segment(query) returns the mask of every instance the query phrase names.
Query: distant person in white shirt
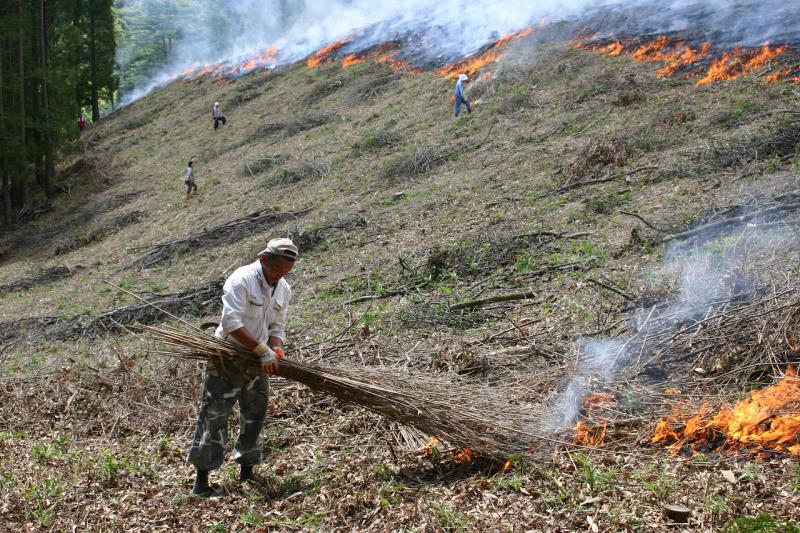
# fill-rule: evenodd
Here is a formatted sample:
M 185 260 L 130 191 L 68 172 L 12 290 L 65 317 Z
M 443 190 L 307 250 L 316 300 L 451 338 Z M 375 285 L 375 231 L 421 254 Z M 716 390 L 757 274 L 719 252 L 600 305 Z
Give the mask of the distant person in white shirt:
M 240 419 L 239 432 L 232 458 L 241 465 L 240 481 L 263 482 L 252 468 L 262 461 L 262 444 L 261 433 L 267 409 L 268 397 L 268 374 L 279 374 L 279 359 L 283 357 L 282 346 L 286 338 L 285 327 L 291 294 L 291 288 L 284 278 L 297 261 L 298 249 L 289 238 L 272 239 L 259 254 L 257 262 L 238 268 L 224 283 L 222 299 L 223 307 L 221 321 L 215 332 L 216 336 L 242 345 L 261 358 L 261 369 L 252 369 L 226 361 L 224 370 L 209 362 L 204 382 L 202 406 L 199 415 L 193 443 L 187 461 L 196 467 L 197 473 L 193 494 L 210 496 L 211 488 L 208 478 L 209 471 L 218 469 L 223 463 L 228 437 L 228 419 L 235 403 L 239 401 Z
M 192 161 L 189 161 L 187 171 L 184 182 L 187 186 L 187 201 L 189 200 L 193 193 L 197 191 L 197 186 L 195 180 L 195 175 Z
M 471 107 L 470 102 L 466 99 L 464 89 L 464 85 L 469 79 L 466 74 L 461 74 L 459 77 L 455 87 L 455 109 L 454 111 L 455 117 L 458 117 L 460 113 L 462 104 L 466 106 L 468 113 L 471 113 Z
M 222 113 L 219 102 L 215 102 L 213 106 L 212 112 L 212 116 L 214 123 L 214 130 L 218 129 L 220 123 L 224 125 L 226 124 L 226 117 Z

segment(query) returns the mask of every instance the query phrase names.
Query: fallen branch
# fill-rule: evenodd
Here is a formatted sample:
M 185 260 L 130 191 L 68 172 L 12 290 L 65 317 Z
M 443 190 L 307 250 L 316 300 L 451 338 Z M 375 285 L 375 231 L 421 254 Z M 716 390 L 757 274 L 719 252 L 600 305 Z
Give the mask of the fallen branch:
M 606 289 L 622 297 L 628 301 L 635 301 L 635 298 L 629 294 L 608 284 L 592 278 L 586 278 L 586 281 Z
M 510 294 L 500 295 L 479 299 L 457 303 L 450 306 L 450 310 L 469 309 L 482 306 L 487 304 L 494 303 L 530 299 L 538 295 L 538 291 L 529 290 L 531 291 L 518 292 Z
M 660 229 L 637 213 L 623 211 L 619 211 L 619 215 L 620 214 L 636 218 L 642 222 L 648 227 L 660 233 L 667 233 L 666 230 Z
M 581 188 L 586 186 L 599 184 L 613 181 L 617 179 L 627 180 L 631 176 L 639 172 L 646 170 L 658 169 L 660 167 L 652 165 L 647 165 L 638 167 L 620 176 L 614 175 L 609 175 L 599 178 L 592 179 L 579 182 L 569 183 L 553 191 L 539 195 L 536 199 L 541 199 L 554 194 L 560 194 L 574 189 Z
M 691 230 L 671 235 L 665 237 L 663 241 L 668 242 L 679 240 L 684 240 L 696 237 L 702 233 L 713 232 L 732 226 L 739 225 L 747 222 L 758 216 L 764 216 L 792 210 L 800 209 L 800 202 L 781 205 L 758 211 L 754 211 L 750 213 L 700 226 Z

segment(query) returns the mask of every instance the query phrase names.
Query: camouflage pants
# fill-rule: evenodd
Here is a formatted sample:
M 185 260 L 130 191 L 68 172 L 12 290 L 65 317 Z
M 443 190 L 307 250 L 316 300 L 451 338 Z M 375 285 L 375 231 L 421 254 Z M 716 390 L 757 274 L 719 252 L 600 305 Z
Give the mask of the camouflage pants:
M 268 375 L 260 373 L 254 377 L 240 374 L 227 375 L 211 367 L 206 372 L 203 390 L 203 398 L 193 442 L 187 460 L 199 470 L 214 470 L 222 465 L 228 440 L 228 420 L 235 403 L 239 401 L 240 419 L 239 433 L 232 458 L 241 465 L 251 465 L 260 464 L 262 457 L 262 443 L 261 432 L 265 419 L 268 401 Z

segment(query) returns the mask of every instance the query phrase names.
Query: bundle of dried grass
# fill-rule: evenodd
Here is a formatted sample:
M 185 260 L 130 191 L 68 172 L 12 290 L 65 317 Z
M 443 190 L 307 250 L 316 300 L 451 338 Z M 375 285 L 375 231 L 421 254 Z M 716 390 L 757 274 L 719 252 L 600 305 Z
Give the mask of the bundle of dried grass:
M 362 406 L 390 419 L 446 441 L 457 448 L 467 448 L 480 455 L 501 460 L 512 456 L 528 454 L 536 443 L 547 439 L 534 433 L 538 423 L 534 405 L 521 401 L 519 393 L 513 388 L 454 383 L 428 376 L 414 375 L 389 369 L 319 365 L 284 359 L 280 362 L 281 376 L 301 383 L 314 390 L 330 394 L 344 401 Z M 235 363 L 257 366 L 257 360 L 250 351 L 232 343 L 206 334 L 184 332 L 174 327 L 145 327 L 155 339 L 163 342 L 166 346 L 152 353 L 185 359 L 196 359 L 213 361 L 223 369 L 226 364 Z

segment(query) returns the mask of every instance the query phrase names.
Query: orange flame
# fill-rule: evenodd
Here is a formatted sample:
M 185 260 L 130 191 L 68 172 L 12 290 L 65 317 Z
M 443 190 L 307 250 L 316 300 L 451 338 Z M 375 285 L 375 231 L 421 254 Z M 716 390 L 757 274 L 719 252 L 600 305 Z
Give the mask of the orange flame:
M 696 83 L 697 86 L 705 86 L 718 81 L 736 79 L 764 66 L 771 61 L 785 53 L 790 48 L 786 45 L 773 48 L 766 44 L 759 52 L 753 52 L 740 47 L 726 53 L 709 67 L 707 74 Z
M 475 461 L 479 456 L 469 448 L 465 448 L 459 452 L 453 457 L 453 462 L 457 464 L 467 463 Z
M 793 81 L 796 82 L 800 81 L 796 76 L 800 75 L 800 66 L 796 66 L 783 69 L 778 72 L 769 75 L 764 78 L 766 82 L 776 82 L 783 79 L 794 78 Z
M 366 61 L 366 57 L 360 57 L 355 54 L 351 54 L 343 58 L 341 66 L 345 68 L 357 64 L 362 63 Z
M 421 73 L 423 70 L 410 67 L 408 63 L 405 61 L 397 59 L 398 53 L 388 54 L 377 59 L 375 63 L 386 64 L 394 71 L 413 75 Z
M 666 36 L 661 36 L 653 41 L 634 48 L 629 48 L 622 42 L 618 40 L 612 43 L 603 45 L 588 45 L 593 36 L 574 42 L 575 46 L 615 57 L 624 54 L 629 54 L 638 62 L 664 61 L 666 64 L 657 74 L 659 78 L 672 77 L 681 71 L 689 68 L 712 55 L 712 44 L 707 42 L 696 48 L 684 41 Z M 696 85 L 703 86 L 721 81 L 737 79 L 767 65 L 771 61 L 786 53 L 789 49 L 788 45 L 773 47 L 766 45 L 756 50 L 739 47 L 725 53 L 704 70 Z M 765 77 L 766 82 L 789 78 L 800 71 L 800 66 Z
M 608 426 L 608 422 L 603 420 L 599 426 L 590 426 L 583 420 L 579 420 L 573 429 L 575 433 L 573 439 L 573 443 L 581 445 L 585 445 L 600 446 L 604 445 Z M 587 396 L 583 402 L 583 406 L 590 418 L 595 411 L 601 407 L 613 404 L 614 399 L 611 393 L 594 393 Z
M 436 436 L 432 436 L 424 446 L 420 450 L 421 453 L 427 457 L 433 456 L 437 447 L 441 442 Z
M 435 71 L 435 74 L 453 79 L 457 78 L 461 74 L 466 74 L 471 77 L 479 70 L 488 65 L 497 61 L 505 55 L 506 51 L 502 50 L 511 42 L 531 34 L 533 30 L 530 26 L 524 30 L 504 36 L 485 51 L 479 55 L 468 59 L 460 63 L 446 66 Z
M 604 445 L 607 432 L 608 422 L 604 420 L 599 427 L 590 427 L 584 420 L 579 420 L 574 427 L 575 434 L 573 438 L 573 443 L 581 445 L 592 446 L 600 446 Z
M 674 76 L 677 72 L 698 62 L 711 54 L 711 44 L 707 42 L 701 45 L 700 49 L 695 49 L 687 45 L 681 45 L 675 52 L 663 59 L 668 63 L 665 67 L 657 73 L 659 78 L 670 77 Z
M 334 42 L 321 49 L 308 58 L 307 65 L 310 68 L 316 68 L 323 64 L 328 63 L 332 61 L 329 57 L 332 53 L 340 48 L 349 42 L 348 37 Z
M 389 51 L 398 47 L 398 43 L 395 41 L 389 41 L 379 46 L 372 51 L 362 55 L 354 54 L 349 55 L 344 58 L 341 65 L 344 68 L 357 64 L 359 64 L 382 55 Z M 386 62 L 381 60 L 383 57 L 377 61 L 380 62 Z
M 690 450 L 696 450 L 698 445 L 714 445 L 718 439 L 724 438 L 724 444 L 731 448 L 756 447 L 760 452 L 764 449 L 779 451 L 800 457 L 800 413 L 780 414 L 788 408 L 800 409 L 800 379 L 796 367 L 790 365 L 785 374 L 775 385 L 752 392 L 750 396 L 736 404 L 733 408 L 724 407 L 712 418 L 709 406 L 703 406 L 698 414 L 688 417 L 679 413 L 663 419 L 657 424 L 651 442 L 664 445 L 677 455 L 688 446 Z

